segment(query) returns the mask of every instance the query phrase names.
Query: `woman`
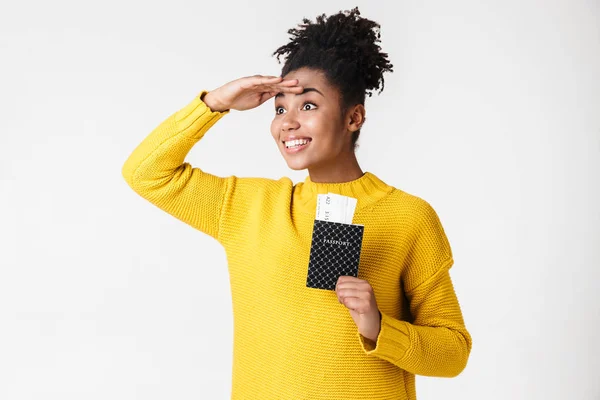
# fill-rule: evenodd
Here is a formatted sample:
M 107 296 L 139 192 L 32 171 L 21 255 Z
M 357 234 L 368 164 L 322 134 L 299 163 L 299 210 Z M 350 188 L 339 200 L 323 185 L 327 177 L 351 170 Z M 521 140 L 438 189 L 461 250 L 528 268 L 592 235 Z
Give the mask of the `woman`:
M 227 252 L 234 317 L 232 399 L 416 399 L 415 374 L 454 377 L 464 369 L 472 346 L 448 272 L 453 262 L 451 249 L 435 210 L 424 200 L 387 184 L 370 172 L 363 172 L 355 156 L 356 142 L 365 119 L 364 95 L 383 87 L 383 72 L 393 71 L 385 53 L 380 52 L 378 24 L 361 17 L 357 8 L 327 17 L 323 15 L 289 31 L 293 39 L 273 54 L 288 55 L 280 77 L 254 76 L 234 80 L 213 91 L 202 91 L 191 102 L 165 120 L 136 148 L 123 167 L 123 176 L 136 192 L 165 211 L 218 240 Z M 217 177 L 183 161 L 190 150 L 217 121 L 233 110 L 250 110 L 273 98 L 275 111 L 270 132 L 289 167 L 295 170 L 308 169 L 309 177 L 296 185 L 287 177 L 276 180 L 259 178 Z M 307 287 L 306 280 L 317 195 L 330 192 L 358 199 L 353 223 L 365 225 L 358 276 L 340 276 L 334 291 Z

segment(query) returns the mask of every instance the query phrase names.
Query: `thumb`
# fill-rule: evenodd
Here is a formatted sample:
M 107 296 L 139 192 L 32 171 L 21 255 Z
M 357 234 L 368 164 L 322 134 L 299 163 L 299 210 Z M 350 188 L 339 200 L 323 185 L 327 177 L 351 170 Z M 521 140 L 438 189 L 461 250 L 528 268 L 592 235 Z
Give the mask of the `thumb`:
M 265 102 L 276 95 L 278 93 L 276 92 L 265 92 L 261 94 L 260 100 L 260 104 L 264 103 Z

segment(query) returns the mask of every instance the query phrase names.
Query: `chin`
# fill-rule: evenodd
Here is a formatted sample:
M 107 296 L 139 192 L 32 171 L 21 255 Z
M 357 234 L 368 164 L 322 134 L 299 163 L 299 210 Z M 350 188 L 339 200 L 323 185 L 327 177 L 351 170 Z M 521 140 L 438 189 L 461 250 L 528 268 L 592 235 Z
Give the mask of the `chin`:
M 298 171 L 303 170 L 308 168 L 308 165 L 304 164 L 306 163 L 290 162 L 288 160 L 287 164 L 290 169 Z
M 308 168 L 310 163 L 309 163 L 303 159 L 297 159 L 292 157 L 288 158 L 284 156 L 286 163 L 290 169 L 298 171 L 303 170 Z

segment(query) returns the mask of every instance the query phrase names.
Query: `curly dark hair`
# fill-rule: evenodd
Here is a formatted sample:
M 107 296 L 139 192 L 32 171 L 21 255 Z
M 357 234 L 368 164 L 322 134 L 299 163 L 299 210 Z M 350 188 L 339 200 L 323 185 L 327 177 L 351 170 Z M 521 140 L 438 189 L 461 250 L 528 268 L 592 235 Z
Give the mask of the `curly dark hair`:
M 372 96 L 372 91 L 376 89 L 381 93 L 384 87 L 384 71 L 393 72 L 393 66 L 388 60 L 388 54 L 381 52 L 380 41 L 380 25 L 374 21 L 361 17 L 357 6 L 351 10 L 342 11 L 328 17 L 324 14 L 317 16 L 315 23 L 306 18 L 296 27 L 287 31 L 292 37 L 289 43 L 278 48 L 273 54 L 280 63 L 280 56 L 287 56 L 281 72 L 281 77 L 303 67 L 313 68 L 322 71 L 330 83 L 340 91 L 340 105 L 343 116 L 351 106 L 365 103 L 365 95 Z M 353 133 L 352 145 L 355 149 L 360 130 Z

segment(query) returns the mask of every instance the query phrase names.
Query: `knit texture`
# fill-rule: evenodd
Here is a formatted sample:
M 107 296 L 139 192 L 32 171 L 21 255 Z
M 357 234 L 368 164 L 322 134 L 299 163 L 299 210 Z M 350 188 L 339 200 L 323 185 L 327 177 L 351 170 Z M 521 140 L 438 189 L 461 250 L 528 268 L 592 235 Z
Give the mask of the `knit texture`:
M 168 117 L 147 136 L 128 158 L 122 169 L 123 176 L 134 191 L 166 212 L 219 241 L 227 255 L 233 306 L 234 332 L 231 400 L 320 399 L 416 400 L 415 374 L 445 377 L 456 376 L 465 368 L 471 348 L 471 338 L 466 328 L 449 273 L 453 258 L 450 246 L 437 214 L 425 200 L 390 186 L 370 172 L 351 182 L 329 184 L 313 182 L 309 177 L 296 185 L 287 177 L 276 180 L 263 178 L 217 177 L 183 161 L 191 149 L 218 120 L 229 112 L 214 112 L 201 100 L 206 91 L 202 91 L 188 104 Z M 358 277 L 371 283 L 382 318 L 381 331 L 375 343 L 360 335 L 346 307 L 338 302 L 335 292 L 305 287 L 317 194 L 328 192 L 355 197 L 358 201 L 353 223 L 365 225 Z

